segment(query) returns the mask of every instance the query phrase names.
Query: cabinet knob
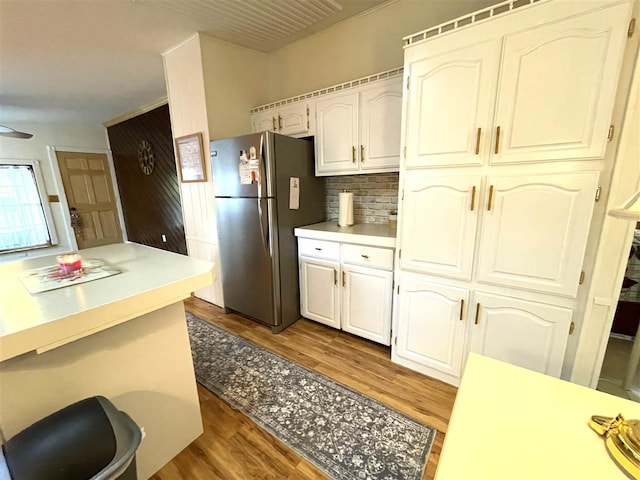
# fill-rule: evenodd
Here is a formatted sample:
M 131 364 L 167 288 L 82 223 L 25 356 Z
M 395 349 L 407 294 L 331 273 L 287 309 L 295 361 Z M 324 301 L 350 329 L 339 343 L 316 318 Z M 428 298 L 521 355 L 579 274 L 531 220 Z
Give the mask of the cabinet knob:
M 493 153 L 497 154 L 499 153 L 499 149 L 500 135 L 501 127 L 499 126 L 498 125 L 496 129 L 495 148 L 495 152 Z
M 361 257 L 365 259 L 368 259 L 369 257 L 368 255 L 364 254 L 362 254 Z
M 346 274 L 343 270 L 342 275 L 342 286 L 345 287 L 346 285 Z
M 477 134 L 475 150 L 475 154 L 478 155 L 480 151 L 481 130 L 480 126 L 477 130 Z
M 278 115 L 278 127 L 280 131 L 283 127 L 282 123 L 282 119 L 281 115 Z
M 475 318 L 474 324 L 477 325 L 479 321 L 479 316 L 481 305 L 480 303 L 477 303 L 476 307 Z
M 275 117 L 272 117 L 272 123 L 274 132 L 275 131 L 277 130 L 276 120 Z
M 356 161 L 356 147 L 354 146 L 352 146 L 352 162 L 355 163 Z
M 315 247 L 315 250 L 318 251 L 322 251 L 322 248 L 318 247 Z
M 360 153 L 361 161 L 363 164 L 365 160 L 364 149 L 364 145 L 360 145 Z
M 334 275 L 334 285 L 337 285 L 337 270 L 335 269 L 333 269 Z

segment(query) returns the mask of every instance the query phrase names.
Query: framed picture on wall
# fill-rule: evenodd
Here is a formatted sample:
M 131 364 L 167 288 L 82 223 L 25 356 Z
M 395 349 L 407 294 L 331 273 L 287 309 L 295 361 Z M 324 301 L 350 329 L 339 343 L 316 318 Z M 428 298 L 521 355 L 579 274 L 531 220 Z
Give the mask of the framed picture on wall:
M 184 183 L 193 182 L 205 182 L 206 180 L 202 134 L 200 132 L 176 138 L 176 150 L 180 177 L 180 181 Z

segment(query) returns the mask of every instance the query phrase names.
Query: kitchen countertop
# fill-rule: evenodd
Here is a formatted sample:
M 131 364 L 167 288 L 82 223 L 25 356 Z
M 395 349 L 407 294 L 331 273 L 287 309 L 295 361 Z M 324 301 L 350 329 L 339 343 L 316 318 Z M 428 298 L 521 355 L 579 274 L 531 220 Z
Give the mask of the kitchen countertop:
M 133 243 L 123 243 L 87 249 L 79 252 L 84 259 L 100 259 L 123 269 L 123 273 L 89 282 L 31 295 L 18 278 L 18 272 L 57 264 L 55 255 L 0 264 L 0 362 L 35 349 L 40 353 L 166 306 L 188 297 L 192 291 L 211 283 L 213 264 L 162 250 Z
M 467 479 L 482 480 L 592 479 L 623 480 L 628 478 L 609 456 L 603 439 L 587 425 L 591 415 L 614 417 L 620 412 L 628 419 L 640 419 L 640 404 L 489 358 L 471 353 L 468 359 L 449 424 L 436 474 L 436 480 L 454 480 Z
M 386 224 L 357 224 L 347 227 L 339 227 L 336 220 L 295 228 L 293 233 L 298 237 L 311 238 L 319 240 L 335 241 L 339 242 L 361 244 L 391 248 L 395 248 L 396 242 L 396 229 L 392 229 Z

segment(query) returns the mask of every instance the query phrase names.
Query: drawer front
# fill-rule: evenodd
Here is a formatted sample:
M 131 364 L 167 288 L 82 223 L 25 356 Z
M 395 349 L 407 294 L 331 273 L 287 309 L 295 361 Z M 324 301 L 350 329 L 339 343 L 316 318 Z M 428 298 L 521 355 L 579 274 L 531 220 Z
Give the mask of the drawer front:
M 340 257 L 340 244 L 336 242 L 325 241 L 305 238 L 298 238 L 298 247 L 299 255 L 339 261 Z
M 393 270 L 393 249 L 382 248 L 350 244 L 342 244 L 342 262 L 357 265 L 368 266 L 388 270 Z

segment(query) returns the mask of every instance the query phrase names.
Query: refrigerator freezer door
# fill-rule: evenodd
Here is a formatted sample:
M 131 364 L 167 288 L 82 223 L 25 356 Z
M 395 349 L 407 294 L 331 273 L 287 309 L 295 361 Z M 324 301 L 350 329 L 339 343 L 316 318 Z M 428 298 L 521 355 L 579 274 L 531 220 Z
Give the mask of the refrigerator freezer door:
M 216 206 L 219 244 L 225 307 L 229 308 L 266 324 L 274 326 L 280 323 L 280 317 L 276 318 L 274 304 L 280 293 L 274 291 L 274 272 L 271 251 L 274 246 L 270 245 L 269 216 L 275 206 L 275 200 L 251 198 L 216 198 Z
M 273 186 L 275 165 L 271 158 L 273 150 L 273 135 L 269 132 L 264 132 L 237 137 L 213 141 L 210 144 L 214 190 L 214 196 L 219 197 L 275 197 L 275 190 Z M 258 164 L 258 169 L 255 182 L 248 184 L 241 184 L 240 173 L 242 151 L 250 161 L 252 150 L 255 154 Z

